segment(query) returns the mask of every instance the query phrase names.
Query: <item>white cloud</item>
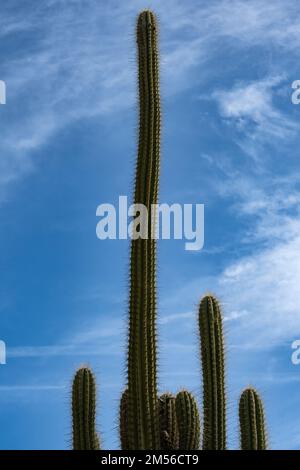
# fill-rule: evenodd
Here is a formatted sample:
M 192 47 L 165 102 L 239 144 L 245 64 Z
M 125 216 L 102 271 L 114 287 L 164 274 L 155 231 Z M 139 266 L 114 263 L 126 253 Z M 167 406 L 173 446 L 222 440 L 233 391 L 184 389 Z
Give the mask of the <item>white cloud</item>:
M 227 266 L 223 268 L 216 266 L 214 275 L 193 280 L 170 293 L 166 297 L 167 301 L 162 305 L 170 312 L 183 310 L 193 304 L 196 312 L 199 296 L 204 294 L 208 288 L 222 301 L 230 346 L 245 348 L 267 349 L 271 347 L 291 344 L 293 340 L 300 337 L 300 204 L 299 175 L 288 172 L 284 175 L 276 175 L 266 171 L 262 165 L 262 175 L 237 170 L 232 161 L 228 162 L 220 168 L 221 174 L 214 187 L 219 197 L 219 202 L 237 221 L 232 221 L 232 225 L 237 231 L 232 241 L 226 249 Z M 185 320 L 174 314 L 174 330 L 183 331 Z M 219 156 L 209 159 L 214 168 Z M 206 224 L 215 224 L 215 219 L 207 219 Z M 264 159 L 263 163 L 268 167 L 268 162 Z M 194 321 L 193 328 L 197 328 Z
M 298 134 L 298 122 L 275 106 L 274 101 L 274 96 L 277 88 L 282 82 L 284 78 L 271 76 L 263 79 L 248 83 L 239 83 L 230 89 L 224 90 L 218 90 L 213 93 L 212 98 L 218 102 L 221 116 L 236 127 L 237 133 L 233 138 L 241 148 L 245 154 L 252 156 L 257 162 L 261 162 L 261 156 L 266 145 L 278 146 L 278 144 L 285 144 L 291 142 Z
M 133 38 L 134 22 L 137 12 L 145 6 L 141 0 L 109 5 L 91 0 L 88 8 L 79 1 L 64 3 L 55 0 L 41 3 L 37 9 L 25 12 L 21 9 L 1 8 L 1 35 L 3 39 L 15 37 L 16 44 L 22 40 L 22 47 L 16 47 L 14 53 L 3 60 L 1 72 L 7 83 L 8 92 L 6 109 L 1 116 L 0 175 L 1 199 L 5 198 L 5 188 L 33 169 L 33 152 L 49 141 L 60 130 L 76 120 L 120 112 L 135 102 L 135 72 L 131 62 L 135 55 L 135 46 Z M 224 52 L 220 45 L 226 49 L 226 39 L 231 41 L 230 48 L 247 48 L 256 44 L 263 47 L 279 45 L 286 48 L 290 54 L 298 54 L 297 43 L 300 21 L 297 14 L 297 2 L 265 1 L 221 1 L 209 3 L 198 1 L 185 5 L 176 0 L 161 2 L 154 0 L 148 5 L 157 12 L 161 22 L 162 54 L 162 93 L 176 93 L 184 88 L 190 87 L 199 79 L 189 73 L 192 67 L 202 65 L 201 80 L 206 79 L 214 70 L 209 64 L 209 60 Z M 260 99 L 259 90 L 249 89 L 248 112 L 252 112 L 250 98 L 255 97 L 257 105 Z M 279 128 L 276 114 L 269 125 L 269 132 L 276 133 Z M 237 100 L 230 112 L 239 113 Z M 288 123 L 283 131 L 290 131 Z M 32 38 L 27 43 L 23 38 Z M 264 104 L 259 103 L 261 111 Z
M 300 222 L 300 203 L 299 176 L 288 169 L 285 175 L 276 175 L 266 171 L 269 162 L 263 158 L 261 175 L 237 171 L 231 162 L 221 168 L 221 176 L 215 186 L 223 202 L 229 202 L 229 211 L 237 220 L 239 238 L 234 239 L 239 245 L 230 247 L 227 267 L 210 279 L 198 280 L 199 285 L 204 284 L 205 288 L 213 287 L 215 294 L 223 301 L 225 318 L 231 320 L 228 326 L 228 335 L 232 344 L 242 347 L 266 348 L 292 342 L 295 338 L 300 337 Z M 194 290 L 195 281 L 190 285 L 190 290 Z
M 245 2 L 242 0 L 225 0 L 218 2 L 212 3 L 209 9 L 209 17 L 211 25 L 214 24 L 215 30 L 219 30 L 219 34 L 230 37 L 234 40 L 238 38 L 240 40 L 253 45 L 262 44 L 266 45 L 271 41 L 289 49 L 296 48 L 296 39 L 299 32 L 299 19 L 297 14 L 298 2 L 293 0 L 284 1 L 280 0 L 275 0 L 271 2 L 258 0 L 252 0 Z
M 219 102 L 221 110 L 223 116 L 238 119 L 248 118 L 258 123 L 273 116 L 274 112 L 272 105 L 272 95 L 271 97 L 272 88 L 281 82 L 281 78 L 277 77 L 271 77 L 268 79 L 261 80 L 245 85 L 239 85 L 228 91 L 216 91 L 212 97 L 216 98 Z
M 221 296 L 226 302 L 226 310 L 230 316 L 231 311 L 245 313 L 238 320 L 238 325 L 232 336 L 234 343 L 244 347 L 250 347 L 267 348 L 271 346 L 278 346 L 285 342 L 292 342 L 295 337 L 300 334 L 300 292 L 299 288 L 300 276 L 300 238 L 299 236 L 286 243 L 278 243 L 275 247 L 263 250 L 251 256 L 241 259 L 227 268 L 218 279 L 218 289 Z

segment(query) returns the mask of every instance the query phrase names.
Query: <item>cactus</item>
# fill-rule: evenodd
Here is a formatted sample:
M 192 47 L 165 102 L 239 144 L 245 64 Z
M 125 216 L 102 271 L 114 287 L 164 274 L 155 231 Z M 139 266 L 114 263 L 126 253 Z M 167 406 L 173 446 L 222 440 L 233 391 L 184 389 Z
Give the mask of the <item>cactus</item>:
M 127 386 L 121 397 L 120 406 L 120 441 L 123 450 L 194 450 L 200 448 L 200 418 L 195 398 L 187 391 L 183 390 L 174 397 L 170 394 L 164 394 L 158 399 L 157 386 L 156 323 L 156 243 L 155 239 L 156 217 L 152 210 L 158 201 L 160 150 L 160 107 L 157 32 L 157 22 L 154 14 L 148 9 L 138 15 L 137 24 L 138 77 L 139 99 L 139 135 L 134 196 L 135 209 L 138 213 L 138 203 L 147 208 L 147 220 L 142 220 L 141 234 L 131 240 L 130 265 L 129 321 L 127 364 Z M 224 351 L 221 310 L 217 299 L 211 295 L 206 295 L 200 302 L 198 319 L 200 332 L 203 382 L 203 401 L 204 417 L 203 450 L 222 450 L 226 448 L 226 414 L 225 389 Z M 99 449 L 99 440 L 95 430 L 95 382 L 92 372 L 87 367 L 77 370 L 74 380 L 72 399 L 73 421 L 73 449 Z M 263 407 L 257 394 L 252 388 L 243 392 L 240 403 L 241 442 L 243 449 L 261 449 L 266 448 Z
M 96 432 L 95 427 L 96 390 L 94 375 L 89 368 L 84 367 L 77 370 L 73 380 L 72 397 L 73 434 L 73 450 L 98 450 L 100 446 L 99 438 Z
M 157 203 L 158 197 L 158 185 L 160 150 L 160 107 L 157 38 L 157 23 L 154 14 L 150 11 L 146 10 L 139 15 L 137 22 L 138 67 L 139 99 L 140 106 L 139 115 L 139 137 L 134 199 L 134 204 L 142 204 L 148 209 L 148 224 L 146 237 L 133 239 L 131 243 L 130 278 L 129 318 L 128 365 L 128 420 L 127 434 L 129 449 L 160 449 L 160 439 L 157 388 L 156 329 L 156 240 L 151 237 L 154 223 L 151 219 L 151 205 Z
M 161 446 L 161 450 L 175 450 L 179 448 L 179 436 L 177 419 L 176 414 L 176 405 L 175 398 L 172 394 L 166 393 L 159 398 L 159 408 L 160 426 Z
M 176 395 L 176 411 L 178 423 L 179 431 L 179 449 L 184 450 L 194 450 L 199 449 L 200 443 L 200 421 L 199 414 L 196 402 L 194 397 L 187 391 L 183 390 Z
M 203 439 L 203 449 L 212 450 L 222 450 L 226 448 L 226 414 L 224 373 L 224 345 L 221 309 L 219 303 L 215 297 L 211 295 L 207 295 L 200 301 L 199 314 L 199 322 L 201 342 L 201 352 L 203 379 L 204 432 Z M 264 411 L 262 402 L 257 392 L 251 388 L 247 388 L 241 395 L 239 406 L 240 429 L 241 435 L 241 446 L 242 450 L 262 450 L 266 449 L 266 436 L 264 418 Z
M 226 414 L 224 372 L 224 351 L 221 310 L 217 299 L 211 295 L 206 295 L 201 301 L 199 309 L 199 324 L 201 343 L 201 351 L 203 382 L 204 431 L 203 442 L 203 449 L 208 450 L 224 450 L 226 447 Z
M 264 412 L 264 408 L 261 400 L 256 390 L 252 388 L 247 388 L 242 393 L 240 398 L 239 407 L 240 432 L 241 438 L 241 450 L 267 450 Z

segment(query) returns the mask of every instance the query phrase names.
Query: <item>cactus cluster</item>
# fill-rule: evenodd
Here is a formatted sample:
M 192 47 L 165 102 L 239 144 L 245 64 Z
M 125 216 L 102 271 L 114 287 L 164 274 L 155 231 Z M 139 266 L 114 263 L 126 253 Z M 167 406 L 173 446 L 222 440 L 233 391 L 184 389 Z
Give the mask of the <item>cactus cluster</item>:
M 203 419 L 202 446 L 200 442 L 200 416 L 195 398 L 186 390 L 182 390 L 175 396 L 169 393 L 159 396 L 157 386 L 157 352 L 156 329 L 157 306 L 156 297 L 156 242 L 152 235 L 155 229 L 155 219 L 151 210 L 158 200 L 159 167 L 160 163 L 160 108 L 157 21 L 155 15 L 147 9 L 138 15 L 136 31 L 138 58 L 139 110 L 139 136 L 134 195 L 134 204 L 144 204 L 148 210 L 147 235 L 131 241 L 130 269 L 129 318 L 127 363 L 127 386 L 120 399 L 119 420 L 120 441 L 122 450 L 193 450 L 201 448 L 205 450 L 226 450 L 226 418 L 224 344 L 221 308 L 216 298 L 208 294 L 201 300 L 198 315 L 203 381 Z M 87 367 L 78 370 L 74 378 L 72 398 L 73 428 L 73 449 L 94 450 L 99 449 L 99 439 L 95 430 L 95 383 L 93 375 Z M 241 396 L 239 410 L 242 449 L 266 449 L 266 438 L 263 405 L 255 389 L 245 389 Z

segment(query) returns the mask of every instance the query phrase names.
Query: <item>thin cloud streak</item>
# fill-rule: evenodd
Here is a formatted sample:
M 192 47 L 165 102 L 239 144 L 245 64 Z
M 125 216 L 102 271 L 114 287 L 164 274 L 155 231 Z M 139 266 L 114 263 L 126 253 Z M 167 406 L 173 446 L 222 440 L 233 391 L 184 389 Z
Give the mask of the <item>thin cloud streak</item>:
M 21 385 L 23 384 L 20 384 L 16 385 L 0 385 L 0 392 L 26 392 L 43 391 L 62 390 L 66 388 L 66 385 L 53 385 L 29 384 Z

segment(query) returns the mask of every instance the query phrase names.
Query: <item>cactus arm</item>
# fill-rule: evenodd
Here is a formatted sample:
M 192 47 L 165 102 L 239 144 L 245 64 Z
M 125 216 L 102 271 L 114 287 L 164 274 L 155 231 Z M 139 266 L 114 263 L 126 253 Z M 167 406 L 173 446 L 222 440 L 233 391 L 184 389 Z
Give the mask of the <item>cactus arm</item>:
M 226 415 L 224 365 L 224 351 L 221 310 L 218 302 L 212 295 L 207 295 L 201 300 L 199 311 L 199 324 L 201 343 L 201 351 L 203 382 L 204 431 L 203 442 L 203 449 L 208 450 L 224 450 L 226 447 Z
M 241 434 L 241 450 L 267 450 L 264 411 L 263 403 L 257 392 L 252 388 L 247 388 L 241 395 L 239 405 L 240 432 Z
M 177 394 L 176 399 L 176 409 L 177 419 L 179 431 L 179 449 L 184 450 L 195 450 L 199 449 L 200 443 L 200 421 L 198 409 L 195 399 L 188 391 L 182 391 Z
M 146 10 L 139 15 L 137 22 L 138 67 L 139 97 L 140 106 L 139 121 L 139 139 L 134 198 L 134 204 L 144 204 L 148 210 L 148 216 L 147 239 L 139 238 L 131 241 L 130 282 L 129 314 L 128 381 L 128 441 L 130 449 L 134 450 L 143 449 L 159 449 L 160 443 L 157 390 L 156 337 L 156 245 L 155 240 L 151 238 L 152 223 L 151 218 L 151 205 L 157 203 L 160 150 L 160 109 L 157 42 L 157 28 L 156 19 L 152 12 Z
M 160 424 L 161 446 L 161 450 L 175 450 L 179 448 L 179 436 L 177 420 L 176 413 L 176 408 L 175 397 L 168 393 L 162 395 L 159 399 L 159 410 Z
M 73 434 L 73 450 L 98 450 L 100 447 L 99 438 L 96 432 L 95 427 L 96 397 L 96 389 L 95 380 L 93 374 L 89 368 L 84 367 L 79 369 L 76 373 L 73 380 L 72 397 Z

